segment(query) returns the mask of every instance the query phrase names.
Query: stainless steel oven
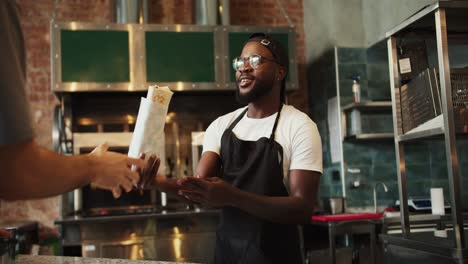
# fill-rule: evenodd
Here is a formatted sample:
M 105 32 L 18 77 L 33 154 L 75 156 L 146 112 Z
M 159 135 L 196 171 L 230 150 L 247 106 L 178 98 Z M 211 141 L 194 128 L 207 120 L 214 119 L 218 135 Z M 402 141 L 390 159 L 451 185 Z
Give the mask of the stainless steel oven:
M 61 105 L 56 110 L 54 117 L 54 146 L 55 150 L 65 155 L 74 155 L 90 153 L 98 144 L 106 142 L 110 151 L 127 154 L 136 120 L 140 100 L 142 93 L 72 93 L 60 95 Z M 134 190 L 127 193 L 123 192 L 120 198 L 114 199 L 110 191 L 94 189 L 87 185 L 62 196 L 61 213 L 63 217 L 70 215 L 93 216 L 150 213 L 156 211 L 157 203 L 157 190 Z
M 155 190 L 133 190 L 127 193 L 123 192 L 120 198 L 115 199 L 110 191 L 92 188 L 89 184 L 83 187 L 74 191 L 74 202 L 73 206 L 74 212 L 86 216 L 93 216 L 114 215 L 129 214 L 150 213 L 155 212 L 157 202 Z M 132 135 L 130 132 L 112 133 L 74 133 L 73 138 L 73 154 L 85 154 L 90 152 L 98 145 L 105 142 L 109 145 L 109 150 L 112 151 L 127 154 Z

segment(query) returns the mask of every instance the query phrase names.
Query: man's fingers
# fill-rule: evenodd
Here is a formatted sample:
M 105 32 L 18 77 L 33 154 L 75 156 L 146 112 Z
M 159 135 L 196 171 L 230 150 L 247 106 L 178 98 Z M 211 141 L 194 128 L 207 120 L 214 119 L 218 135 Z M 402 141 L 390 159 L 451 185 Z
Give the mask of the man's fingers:
M 131 167 L 131 165 L 134 165 L 138 167 L 139 168 L 144 168 L 145 166 L 145 161 L 142 159 L 138 159 L 129 157 L 128 156 L 126 161 L 128 166 Z
M 188 191 L 182 191 L 182 190 L 178 192 L 179 194 L 180 195 L 193 202 L 200 203 L 204 203 L 206 202 L 206 198 L 202 195 L 200 193 Z
M 150 186 L 154 178 L 155 176 L 156 178 L 156 171 L 154 167 L 145 175 L 145 176 L 144 180 L 142 184 L 143 186 L 141 187 L 145 188 Z
M 103 143 L 99 145 L 98 145 L 96 149 L 98 149 L 98 150 L 103 152 L 107 151 L 109 147 L 107 143 L 108 142 L 105 142 Z
M 183 184 L 189 184 L 195 186 L 204 190 L 208 189 L 207 188 L 207 183 L 204 179 L 200 178 L 192 177 L 184 177 Z
M 112 191 L 113 197 L 116 198 L 116 199 L 120 197 L 121 193 L 121 191 L 120 187 L 115 187 L 117 188 L 113 188 Z
M 217 182 L 221 180 L 220 178 L 216 177 L 209 177 L 201 179 L 208 182 Z
M 185 182 L 180 185 L 180 186 L 185 192 L 185 190 L 192 191 L 204 192 L 205 190 L 197 185 L 194 184 L 189 182 Z
M 156 159 L 154 163 L 148 176 L 148 179 L 150 179 L 156 175 L 160 165 L 160 159 Z
M 135 185 L 139 182 L 140 178 L 140 176 L 138 172 L 134 171 L 128 170 L 126 177 L 130 180 L 133 185 Z
M 201 192 L 189 190 L 185 190 L 185 189 L 183 190 L 179 190 L 179 194 L 187 195 L 191 197 L 196 197 L 200 198 L 200 199 L 205 197 L 205 195 Z
M 132 190 L 133 186 L 132 182 L 127 180 L 125 180 L 121 185 L 123 189 L 127 192 L 130 192 Z

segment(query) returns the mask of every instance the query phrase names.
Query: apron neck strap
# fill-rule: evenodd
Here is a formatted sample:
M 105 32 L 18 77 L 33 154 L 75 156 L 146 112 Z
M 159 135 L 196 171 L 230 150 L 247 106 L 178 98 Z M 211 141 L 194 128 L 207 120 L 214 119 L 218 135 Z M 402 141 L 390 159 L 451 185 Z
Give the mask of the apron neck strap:
M 274 140 L 275 136 L 276 129 L 279 121 L 280 115 L 283 106 L 282 102 L 279 107 L 278 113 L 276 118 L 275 121 L 270 138 L 270 140 Z M 237 124 L 246 114 L 248 110 L 248 106 L 231 124 L 228 129 L 231 130 L 237 125 Z
M 270 138 L 270 140 L 274 140 L 275 136 L 276 129 L 279 121 L 280 115 L 283 105 L 283 103 L 280 103 L 280 104 L 277 116 L 275 120 L 275 121 L 272 131 Z
M 248 110 L 248 107 L 246 107 L 246 109 L 232 122 L 228 129 L 231 130 L 237 125 L 237 123 L 241 120 Z

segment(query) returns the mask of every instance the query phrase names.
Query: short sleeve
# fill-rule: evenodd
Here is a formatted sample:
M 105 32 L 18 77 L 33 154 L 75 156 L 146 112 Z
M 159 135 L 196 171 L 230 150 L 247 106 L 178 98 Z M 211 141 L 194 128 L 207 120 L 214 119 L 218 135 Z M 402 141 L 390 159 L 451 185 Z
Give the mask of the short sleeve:
M 303 124 L 296 130 L 292 138 L 292 150 L 291 157 L 290 170 L 296 169 L 316 171 L 322 173 L 323 169 L 322 158 L 322 149 L 321 140 L 316 124 L 311 120 L 308 117 Z
M 203 152 L 209 151 L 217 153 L 219 155 L 220 153 L 222 132 L 220 126 L 220 118 L 218 118 L 210 124 L 205 133 L 203 143 Z
M 0 66 L 0 145 L 13 144 L 31 139 L 34 136 L 30 118 L 30 112 L 25 90 L 25 68 L 23 39 L 16 6 L 14 1 L 0 1 L 0 49 L 2 52 L 2 58 Z

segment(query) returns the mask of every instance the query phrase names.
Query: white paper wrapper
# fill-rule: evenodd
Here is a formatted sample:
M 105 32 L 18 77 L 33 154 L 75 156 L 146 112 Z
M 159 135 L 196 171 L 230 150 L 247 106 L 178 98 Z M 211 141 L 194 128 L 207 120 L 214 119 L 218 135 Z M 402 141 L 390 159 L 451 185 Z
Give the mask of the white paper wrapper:
M 173 93 L 166 87 L 150 86 L 148 92 L 147 98 L 141 98 L 141 100 L 136 123 L 131 142 L 128 155 L 129 157 L 138 158 L 140 153 L 146 153 L 146 160 L 150 155 L 155 154 L 160 158 L 161 162 L 158 172 L 161 173 L 165 171 L 165 140 L 164 129 L 169 103 Z

